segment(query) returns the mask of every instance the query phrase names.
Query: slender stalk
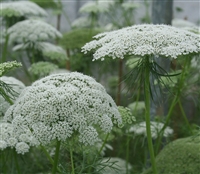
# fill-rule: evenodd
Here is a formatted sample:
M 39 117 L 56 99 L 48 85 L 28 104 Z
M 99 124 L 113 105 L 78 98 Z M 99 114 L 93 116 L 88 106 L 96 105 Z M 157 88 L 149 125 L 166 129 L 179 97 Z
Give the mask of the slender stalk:
M 147 65 L 147 68 L 145 68 L 145 81 L 144 86 L 145 84 L 144 88 L 145 92 L 145 114 L 146 128 L 148 144 L 148 146 L 150 154 L 151 163 L 153 171 L 154 174 L 157 174 L 157 170 L 155 161 L 153 145 L 152 140 L 150 124 L 150 90 L 149 92 L 150 84 L 150 71 Z M 148 65 L 149 63 L 149 57 L 147 57 L 146 64 Z
M 18 174 L 21 174 L 19 164 L 18 163 L 16 151 L 13 149 L 14 158 L 17 171 Z
M 2 63 L 6 62 L 7 48 L 8 46 L 9 36 L 10 35 L 6 34 L 5 42 L 4 45 L 3 50 L 1 63 Z
M 72 174 L 75 174 L 74 166 L 73 157 L 73 152 L 71 148 L 70 149 L 70 157 L 72 170 Z
M 180 100 L 179 99 L 178 103 L 183 117 L 185 122 L 186 123 L 188 128 L 190 132 L 191 133 L 192 133 L 192 129 L 189 122 L 188 121 L 187 117 L 184 110 Z
M 129 148 L 130 138 L 128 135 L 126 145 L 126 174 L 128 174 L 128 169 L 129 155 Z
M 190 66 L 190 61 L 192 60 L 188 57 L 189 58 L 186 58 L 185 62 L 183 67 L 184 67 L 182 72 L 181 75 L 180 80 L 178 84 L 178 89 L 170 106 L 168 113 L 166 117 L 166 120 L 164 125 L 159 134 L 156 144 L 156 154 L 157 154 L 160 148 L 161 142 L 163 135 L 165 129 L 169 123 L 172 113 L 173 110 L 175 106 L 179 100 L 184 84 L 184 83 L 186 76 L 187 71 Z M 183 116 L 184 118 L 184 115 Z
M 106 138 L 105 138 L 103 143 L 98 153 L 100 156 L 101 154 L 101 153 L 106 143 L 109 136 L 109 133 L 107 133 Z
M 166 120 L 164 125 L 159 134 L 156 144 L 156 150 L 155 151 L 157 155 L 158 153 L 160 148 L 161 142 L 165 128 L 166 128 L 170 120 L 172 113 L 173 110 L 178 100 L 178 95 L 176 95 L 173 100 L 168 112 Z
M 121 85 L 122 80 L 123 68 L 123 61 L 121 58 L 119 61 L 118 77 L 118 86 L 117 93 L 117 97 L 116 101 L 117 105 L 120 105 L 121 101 L 121 87 L 122 83 Z
M 57 170 L 57 168 L 59 157 L 59 153 L 61 142 L 57 140 L 56 149 L 54 160 L 54 162 L 52 170 L 52 174 L 56 174 Z
M 40 146 L 45 154 L 52 165 L 54 165 L 54 161 L 49 154 L 45 148 L 46 147 L 43 147 L 42 145 Z

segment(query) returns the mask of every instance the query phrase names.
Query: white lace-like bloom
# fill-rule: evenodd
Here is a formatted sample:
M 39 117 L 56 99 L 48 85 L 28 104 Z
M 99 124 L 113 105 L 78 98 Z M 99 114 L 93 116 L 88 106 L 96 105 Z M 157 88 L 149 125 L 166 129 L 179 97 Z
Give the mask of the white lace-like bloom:
M 2 76 L 1 78 L 0 76 L 0 80 L 9 85 L 11 85 L 11 86 L 13 90 L 14 91 L 15 91 L 16 96 L 9 96 L 14 100 L 18 97 L 21 92 L 25 87 L 25 86 L 22 82 L 17 79 L 13 77 Z M 3 116 L 7 110 L 10 106 L 10 105 L 0 94 L 0 116 Z
M 23 131 L 19 131 L 17 130 L 21 128 L 16 128 L 13 124 L 5 122 L 1 122 L 0 125 L 0 149 L 3 150 L 8 147 L 13 148 L 15 148 L 17 152 L 23 154 L 26 152 L 29 152 L 26 150 L 28 150 L 30 146 L 34 146 L 38 145 L 38 141 L 36 144 L 36 140 L 31 133 L 27 131 L 28 132 Z M 24 146 L 26 146 L 25 150 L 23 150 L 21 145 L 19 144 L 25 144 L 23 143 L 27 144 Z M 16 126 L 20 127 L 20 125 L 18 125 Z M 20 148 L 22 149 L 20 152 Z
M 145 102 L 143 101 L 138 101 L 136 102 L 130 103 L 128 106 L 129 109 L 130 107 L 131 112 L 134 113 L 134 111 L 138 111 L 136 112 L 140 111 L 141 112 L 145 110 Z
M 19 1 L 17 2 L 4 2 L 0 4 L 0 9 L 1 11 L 0 16 L 5 16 L 9 17 L 16 16 L 18 17 L 23 16 L 47 16 L 47 15 L 46 11 L 36 4 L 32 2 L 28 1 Z
M 67 60 L 68 58 L 66 52 L 62 47 L 58 46 L 55 45 L 48 42 L 36 42 L 34 43 L 31 42 L 27 43 L 19 44 L 14 47 L 13 46 L 13 51 L 24 50 L 29 49 L 34 47 L 34 49 L 42 52 L 43 56 L 44 56 L 52 60 Z
M 190 27 L 183 27 L 182 29 L 192 32 L 196 34 L 199 34 L 200 36 L 200 27 L 196 26 L 192 26 Z
M 0 141 L 0 150 L 5 150 L 3 149 L 7 148 L 7 143 L 5 141 L 1 140 Z
M 126 10 L 130 10 L 135 9 L 141 6 L 140 5 L 140 4 L 133 2 L 124 2 L 123 4 L 122 2 L 122 7 Z
M 175 18 L 175 19 L 172 20 L 172 26 L 179 28 L 187 27 L 191 27 L 195 26 L 195 24 L 191 22 L 186 20 L 180 19 Z
M 87 53 L 88 51 L 95 50 L 95 52 L 93 55 L 93 60 L 101 59 L 102 61 L 106 57 L 119 58 L 123 59 L 126 55 L 128 56 L 133 55 L 140 56 L 151 55 L 168 57 L 172 58 L 176 58 L 179 56 L 183 56 L 192 53 L 200 53 L 200 37 L 196 34 L 179 29 L 171 26 L 165 25 L 141 24 L 143 25 L 136 25 L 128 27 L 114 31 L 102 33 L 94 36 L 94 40 L 88 43 L 82 47 L 82 52 Z
M 22 64 L 15 61 L 11 61 L 9 62 L 5 62 L 0 64 L 0 77 L 5 73 L 16 67 L 18 67 L 22 66 Z
M 87 27 L 91 25 L 91 19 L 90 19 L 87 17 L 80 17 L 76 19 L 72 22 L 71 26 L 73 27 L 77 27 L 82 28 L 83 27 Z
M 29 145 L 24 142 L 20 142 L 16 144 L 16 150 L 18 154 L 23 154 L 29 151 L 29 147 L 30 149 Z
M 88 2 L 83 5 L 79 10 L 80 13 L 92 13 L 105 12 L 109 11 L 109 9 L 110 5 L 114 4 L 114 1 L 111 0 L 107 1 L 99 1 L 99 0 L 94 2 L 90 1 Z
M 28 70 L 29 72 L 37 77 L 40 77 L 38 78 L 44 77 L 50 74 L 51 72 L 56 70 L 57 68 L 58 70 L 58 66 L 52 63 L 48 62 L 44 62 L 40 61 L 42 62 L 33 63 Z
M 120 158 L 116 157 L 104 157 L 106 158 L 102 158 L 104 159 L 100 161 L 100 165 L 97 168 L 97 172 L 99 168 L 100 169 L 99 173 L 102 174 L 126 174 L 126 161 Z M 128 164 L 128 170 L 131 170 L 132 168 L 131 164 Z M 106 167 L 103 166 L 106 165 Z M 102 163 L 102 167 L 101 165 Z M 101 169 L 102 168 L 104 169 Z
M 146 122 L 142 122 L 137 124 L 136 124 L 130 128 L 129 132 L 133 132 L 137 135 L 142 135 L 146 137 L 147 137 L 146 132 Z M 163 123 L 162 123 L 151 121 L 151 130 L 152 138 L 155 139 L 158 137 L 158 134 L 161 130 L 164 125 Z M 167 126 L 164 131 L 163 137 L 168 137 L 173 134 L 173 129 L 171 129 L 171 128 Z
M 107 132 L 111 131 L 113 124 L 123 124 L 117 107 L 112 98 L 106 93 L 105 88 L 91 77 L 75 72 L 63 73 L 50 75 L 35 82 L 29 87 L 25 88 L 18 99 L 7 111 L 4 117 L 6 121 L 11 121 L 17 130 L 18 125 L 23 126 L 21 125 L 27 126 L 34 136 L 39 140 L 41 144 L 47 144 L 51 141 L 57 139 L 63 141 L 72 136 L 79 136 L 79 141 L 86 145 L 91 145 L 98 141 L 98 131 Z
M 19 22 L 18 22 L 8 29 L 8 33 L 10 36 L 11 41 L 15 41 L 23 43 L 28 42 L 47 41 L 45 40 L 52 39 L 56 39 L 54 38 L 62 37 L 62 34 L 55 28 L 49 24 L 43 21 L 39 20 L 29 19 L 31 20 L 26 20 Z

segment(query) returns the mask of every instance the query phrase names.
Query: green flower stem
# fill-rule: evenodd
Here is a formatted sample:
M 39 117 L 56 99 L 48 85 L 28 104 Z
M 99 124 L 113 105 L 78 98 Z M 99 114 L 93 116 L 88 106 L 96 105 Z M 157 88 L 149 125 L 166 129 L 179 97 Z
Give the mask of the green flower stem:
M 75 174 L 74 165 L 73 156 L 73 152 L 71 148 L 70 149 L 70 158 L 71 162 L 72 174 Z
M 15 150 L 13 148 L 14 159 L 17 171 L 18 174 L 21 174 L 20 169 L 17 158 L 17 154 Z
M 100 156 L 101 154 L 101 153 L 106 143 L 109 136 L 109 133 L 107 133 L 106 138 L 105 138 L 103 143 L 98 153 Z
M 45 148 L 46 147 L 43 147 L 42 145 L 40 146 L 45 154 L 52 165 L 54 165 L 54 161 L 53 160 Z
M 175 96 L 169 109 L 165 123 L 159 134 L 156 144 L 156 150 L 155 151 L 157 155 L 158 153 L 160 148 L 161 142 L 165 128 L 166 128 L 170 120 L 172 112 L 174 108 L 174 107 L 176 104 L 178 100 L 178 95 L 175 95 Z
M 5 41 L 2 55 L 2 59 L 1 63 L 2 63 L 6 62 L 7 48 L 8 46 L 9 36 L 10 35 L 6 34 L 6 38 Z
M 190 132 L 191 133 L 192 133 L 192 129 L 186 115 L 180 100 L 178 100 L 178 103 L 183 117 L 185 122 L 186 123 L 188 128 Z
M 157 174 L 157 170 L 155 160 L 153 145 L 152 140 L 150 124 L 150 73 L 149 66 L 147 66 L 145 69 L 145 81 L 144 85 L 145 99 L 145 114 L 146 128 L 148 144 L 149 151 L 150 155 L 151 163 L 153 171 L 154 174 Z M 146 57 L 146 65 L 150 65 L 149 64 L 149 57 Z
M 182 88 L 183 88 L 186 75 L 187 71 L 189 67 L 189 62 L 190 64 L 191 59 L 188 57 L 185 62 L 183 70 L 181 74 L 180 80 L 178 84 L 178 90 L 174 97 L 174 98 L 170 106 L 167 116 L 166 115 L 166 120 L 164 125 L 159 134 L 156 145 L 156 154 L 158 154 L 160 148 L 161 142 L 165 128 L 168 126 L 172 113 L 173 110 L 175 106 L 179 100 L 182 90 Z M 188 120 L 187 119 L 187 124 L 189 124 Z M 184 118 L 184 115 L 183 116 Z
M 128 135 L 126 143 L 126 174 L 128 174 L 128 169 L 129 155 L 129 150 L 130 146 L 129 148 L 130 141 L 130 137 Z
M 53 167 L 54 165 L 54 161 L 49 154 L 45 148 L 46 147 L 43 147 L 42 145 L 40 146 L 45 154 L 52 165 Z M 61 172 L 62 171 L 58 168 L 57 167 L 57 171 Z
M 56 174 L 57 170 L 57 167 L 59 159 L 59 153 L 61 142 L 57 140 L 56 149 L 55 157 L 54 158 L 54 162 L 52 170 L 52 174 Z

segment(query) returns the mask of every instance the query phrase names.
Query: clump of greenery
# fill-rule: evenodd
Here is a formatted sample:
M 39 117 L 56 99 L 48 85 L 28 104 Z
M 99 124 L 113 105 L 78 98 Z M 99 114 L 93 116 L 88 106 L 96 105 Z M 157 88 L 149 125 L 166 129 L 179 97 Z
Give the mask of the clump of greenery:
M 167 174 L 182 174 L 186 173 L 195 174 L 199 173 L 200 169 L 200 150 L 199 152 L 200 144 L 200 134 L 195 136 L 184 138 L 178 139 L 168 144 L 160 153 L 156 158 L 157 167 L 158 173 Z M 153 174 L 153 172 L 151 168 L 146 171 L 142 174 Z
M 71 49 L 75 49 L 80 48 L 86 44 L 84 43 L 86 43 L 92 40 L 92 37 L 97 34 L 103 31 L 100 29 L 94 29 L 82 28 L 80 29 L 75 29 L 71 31 L 67 32 L 63 34 L 63 38 L 60 39 L 60 43 L 64 48 Z

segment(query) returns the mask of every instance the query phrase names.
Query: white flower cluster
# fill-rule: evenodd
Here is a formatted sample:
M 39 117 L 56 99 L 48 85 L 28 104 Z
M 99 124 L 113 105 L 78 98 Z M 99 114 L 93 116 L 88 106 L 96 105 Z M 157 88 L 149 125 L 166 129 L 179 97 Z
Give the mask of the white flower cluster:
M 58 46 L 55 45 L 47 42 L 42 42 L 38 44 L 42 47 L 41 48 L 42 52 L 44 56 L 48 57 L 53 60 L 67 60 L 68 58 L 66 52 L 62 47 Z
M 82 47 L 82 52 L 87 53 L 88 51 L 95 50 L 95 52 L 93 55 L 93 60 L 101 59 L 102 61 L 106 57 L 119 58 L 123 59 L 127 55 L 133 55 L 142 56 L 149 55 L 162 56 L 166 57 L 175 58 L 192 53 L 200 53 L 200 37 L 196 34 L 180 29 L 171 26 L 165 25 L 142 24 L 140 25 L 136 25 L 113 31 L 109 32 L 102 33 L 93 37 L 96 39 L 88 43 Z
M 11 85 L 12 88 L 14 92 L 15 90 L 16 96 L 10 96 L 12 99 L 16 99 L 24 88 L 25 88 L 25 86 L 22 82 L 17 79 L 13 77 L 2 76 L 1 78 L 0 76 L 0 80 L 9 85 Z M 0 94 L 0 117 L 4 115 L 7 110 L 10 106 L 10 105 Z
M 40 77 L 38 78 L 44 77 L 48 75 L 52 72 L 58 69 L 59 67 L 56 65 L 52 63 L 48 62 L 44 62 L 40 61 L 41 62 L 33 63 L 28 70 L 29 72 L 37 77 Z
M 14 104 L 7 111 L 4 118 L 7 122 L 12 121 L 14 125 L 25 125 L 31 130 L 34 136 L 39 140 L 42 145 L 47 144 L 51 141 L 57 139 L 63 141 L 72 136 L 79 136 L 79 141 L 86 145 L 92 145 L 99 140 L 98 135 L 100 130 L 105 133 L 110 132 L 114 124 L 123 124 L 117 107 L 112 98 L 106 93 L 105 88 L 91 77 L 75 72 L 70 73 L 63 73 L 50 75 L 35 82 L 24 90 Z
M 55 45 L 48 42 L 38 42 L 32 43 L 34 42 L 29 42 L 27 43 L 19 44 L 13 47 L 13 51 L 24 50 L 28 49 L 33 48 L 36 50 L 37 50 L 41 51 L 43 55 L 51 59 L 52 60 L 67 60 L 68 58 L 66 52 L 62 47 L 58 46 Z
M 46 11 L 41 8 L 41 7 L 34 3 L 29 1 L 19 1 L 15 2 L 4 2 L 0 4 L 0 9 L 1 11 L 0 16 L 5 16 L 10 17 L 15 16 L 19 17 L 20 16 L 47 16 L 47 15 Z
M 175 19 L 172 20 L 172 26 L 179 28 L 187 27 L 191 27 L 195 26 L 195 24 L 191 22 L 186 20 L 180 19 L 175 18 Z
M 94 1 L 90 1 L 84 4 L 79 10 L 80 13 L 92 13 L 105 12 L 109 11 L 109 9 L 110 5 L 114 4 L 114 1 L 113 0 L 105 1 L 101 1 L 100 0 L 93 2 Z
M 5 62 L 0 64 L 0 77 L 5 73 L 16 67 L 21 67 L 22 65 L 22 64 L 15 61 L 11 61 L 9 62 Z
M 139 3 L 131 2 L 124 2 L 123 4 L 122 2 L 122 7 L 126 10 L 132 10 L 137 8 L 141 6 L 140 5 Z
M 173 19 L 172 22 L 172 26 L 183 29 L 187 31 L 194 32 L 192 33 L 200 34 L 200 27 L 191 22 L 187 21 L 188 20 L 178 19 Z
M 116 157 L 107 157 L 103 158 L 100 162 L 100 164 L 97 168 L 97 172 L 99 170 L 100 174 L 126 174 L 126 161 L 120 158 Z M 128 170 L 131 170 L 132 168 L 131 164 L 128 164 Z M 101 169 L 102 168 L 104 169 Z
M 143 122 L 136 124 L 131 127 L 129 131 L 129 132 L 133 132 L 137 135 L 142 135 L 146 137 L 147 137 L 146 130 L 146 122 Z M 151 121 L 151 130 L 152 138 L 155 139 L 157 138 L 159 133 L 163 127 L 164 125 L 163 123 Z M 164 131 L 163 136 L 164 137 L 168 137 L 173 134 L 173 129 L 171 129 L 171 128 L 167 126 Z
M 58 37 L 62 37 L 62 34 L 55 28 L 47 23 L 43 21 L 39 20 L 29 19 L 31 20 L 26 20 L 19 22 L 18 22 L 8 29 L 8 34 L 10 35 L 10 39 L 13 41 L 17 41 L 22 43 L 27 42 L 31 42 L 44 41 L 50 39 L 54 39 Z
M 71 26 L 75 28 L 78 27 L 78 28 L 82 28 L 87 27 L 91 25 L 91 19 L 87 17 L 80 17 L 76 19 L 72 22 Z
M 31 145 L 32 146 L 38 146 L 39 144 L 39 143 L 32 134 L 26 127 L 22 127 L 21 125 L 17 124 L 15 125 L 11 123 L 4 122 L 0 122 L 0 150 L 3 150 L 10 147 L 11 148 L 15 148 L 16 152 L 20 154 L 23 154 L 29 151 Z M 24 131 L 25 130 L 27 131 Z

